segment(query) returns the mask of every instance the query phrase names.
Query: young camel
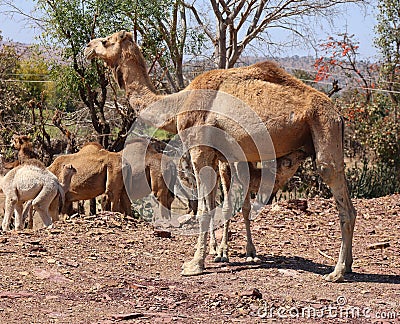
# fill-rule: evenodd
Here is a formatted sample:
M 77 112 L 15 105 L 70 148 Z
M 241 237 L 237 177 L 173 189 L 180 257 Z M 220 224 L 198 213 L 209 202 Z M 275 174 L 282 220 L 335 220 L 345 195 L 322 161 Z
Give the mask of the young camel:
M 32 199 L 32 206 L 38 213 L 46 228 L 52 225 L 52 218 L 58 213 L 59 201 L 63 202 L 64 194 L 63 190 L 56 176 L 46 169 L 44 165 L 38 160 L 33 159 L 25 161 L 22 165 L 18 166 L 7 173 L 0 181 L 0 185 L 5 195 L 5 213 L 2 225 L 2 231 L 8 231 L 13 213 L 15 212 L 15 230 L 21 230 L 24 224 L 23 220 L 23 203 Z M 54 210 L 50 210 L 51 205 Z
M 248 163 L 249 179 L 248 187 L 244 199 L 242 207 L 242 212 L 245 225 L 247 242 L 246 247 L 246 261 L 250 262 L 259 260 L 256 254 L 256 250 L 252 240 L 250 222 L 251 200 L 251 195 L 259 192 L 263 192 L 263 188 L 260 188 L 262 175 L 261 170 L 255 167 L 252 163 Z M 268 183 L 262 185 L 272 188 L 271 198 L 275 196 L 278 191 L 283 188 L 288 179 L 292 177 L 308 155 L 303 151 L 299 150 L 277 159 L 276 164 L 276 172 L 275 177 L 271 175 L 268 179 L 274 179 L 274 184 Z M 231 185 L 231 169 L 228 163 L 219 163 L 219 172 L 221 179 L 225 199 L 223 206 L 225 213 L 232 213 L 232 203 L 228 192 Z M 216 256 L 214 260 L 217 262 L 229 262 L 228 251 L 228 236 L 230 220 L 228 218 L 224 223 L 223 233 L 221 243 L 216 252 Z M 214 250 L 218 247 L 216 245 L 215 234 L 213 230 L 213 225 L 210 225 L 210 254 L 214 254 Z M 236 174 L 242 184 L 246 182 L 246 179 L 242 179 L 240 173 L 236 169 Z
M 301 164 L 308 155 L 303 151 L 299 150 L 277 159 L 275 176 L 270 173 L 267 177 L 269 181 L 274 180 L 273 184 L 269 182 L 263 184 L 264 188 L 260 188 L 261 184 L 262 173 L 260 169 L 255 167 L 253 163 L 248 163 L 248 169 L 249 175 L 249 179 L 243 178 L 238 166 L 233 167 L 235 173 L 240 183 L 244 186 L 247 180 L 248 180 L 247 190 L 245 193 L 242 210 L 246 231 L 246 238 L 247 242 L 246 249 L 246 262 L 259 261 L 256 255 L 256 250 L 252 241 L 250 223 L 250 217 L 251 205 L 250 201 L 251 195 L 259 192 L 268 191 L 263 189 L 273 188 L 271 193 L 270 200 L 274 197 L 279 190 L 283 188 L 287 180 L 293 176 Z M 229 262 L 228 251 L 228 236 L 230 220 L 225 220 L 224 225 L 222 239 L 220 245 L 217 250 L 217 244 L 215 236 L 215 231 L 213 219 L 211 219 L 210 226 L 210 254 L 216 255 L 214 262 Z M 232 205 L 231 196 L 229 192 L 231 185 L 232 170 L 228 163 L 224 162 L 220 162 L 218 166 L 224 199 L 222 207 L 224 214 L 232 214 Z M 190 166 L 186 166 L 184 178 L 185 185 L 190 188 L 195 186 L 195 184 Z
M 32 159 L 38 159 L 38 156 L 34 151 L 31 139 L 29 136 L 25 135 L 13 135 L 12 140 L 12 147 L 16 150 L 18 150 L 17 159 L 16 161 L 6 163 L 5 162 L 3 166 L 6 173 L 7 172 L 12 169 L 23 163 L 27 160 Z
M 353 260 L 352 255 L 352 242 L 356 213 L 349 196 L 344 170 L 343 143 L 343 120 L 335 109 L 331 100 L 324 94 L 305 84 L 270 62 L 258 63 L 248 67 L 209 71 L 195 78 L 186 89 L 176 94 L 165 96 L 157 94 L 148 74 L 144 58 L 131 33 L 121 31 L 104 38 L 100 38 L 90 41 L 85 50 L 85 56 L 89 59 L 99 57 L 112 69 L 115 79 L 128 96 L 131 105 L 142 113 L 150 105 L 163 99 L 171 112 L 168 119 L 164 118 L 158 126 L 181 135 L 186 141 L 191 138 L 190 154 L 195 174 L 198 194 L 201 198 L 199 202 L 199 215 L 200 231 L 193 259 L 184 264 L 182 275 L 195 275 L 203 273 L 205 266 L 206 249 L 209 225 L 215 208 L 215 185 L 201 175 L 217 168 L 219 162 L 223 157 L 212 147 L 219 138 L 215 137 L 210 138 L 207 133 L 197 131 L 198 127 L 218 129 L 236 142 L 243 153 L 240 157 L 233 155 L 232 160 L 254 162 L 282 157 L 303 148 L 310 154 L 315 154 L 318 172 L 331 189 L 339 211 L 342 239 L 338 261 L 333 272 L 324 277 L 329 281 L 343 281 L 345 272 L 350 272 Z M 262 123 L 249 123 L 260 128 L 265 127 L 271 139 L 275 155 L 268 150 L 257 150 L 254 139 L 245 129 L 244 125 L 236 126 L 226 115 L 237 111 L 241 114 L 238 104 L 233 106 L 221 105 L 217 108 L 213 105 L 223 94 L 236 98 L 250 108 L 240 120 L 248 120 L 254 114 Z M 161 114 L 154 113 L 153 119 L 160 119 L 165 112 Z M 222 109 L 227 114 L 219 114 L 217 109 Z M 205 96 L 205 90 L 209 90 L 209 95 Z
M 59 179 L 61 188 L 62 188 L 63 195 L 61 197 L 60 193 L 55 197 L 50 205 L 49 209 L 49 213 L 54 224 L 55 221 L 59 221 L 59 214 L 63 206 L 60 204 L 63 204 L 65 200 L 65 193 L 69 190 L 72 178 L 76 174 L 77 170 L 70 164 L 62 166 L 61 178 Z M 33 201 L 29 201 L 24 209 L 23 216 L 23 222 L 27 217 L 28 221 L 28 228 L 31 229 L 33 228 L 33 214 L 31 206 Z
M 69 190 L 65 194 L 65 206 L 63 213 L 68 214 L 72 214 L 72 202 L 82 200 L 86 200 L 94 198 L 105 193 L 107 202 L 110 202 L 112 211 L 120 211 L 128 215 L 131 214 L 130 202 L 125 190 L 122 175 L 122 153 L 107 152 L 100 144 L 91 142 L 84 145 L 80 151 L 76 153 L 58 156 L 47 169 L 61 179 L 62 165 L 72 162 L 77 171 L 71 182 Z

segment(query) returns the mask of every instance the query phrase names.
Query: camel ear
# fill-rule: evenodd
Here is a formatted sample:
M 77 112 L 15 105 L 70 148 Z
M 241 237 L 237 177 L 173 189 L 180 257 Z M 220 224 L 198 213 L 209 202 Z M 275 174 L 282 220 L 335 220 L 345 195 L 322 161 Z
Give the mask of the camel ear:
M 120 40 L 121 40 L 125 39 L 127 32 L 124 30 L 123 30 L 119 32 L 119 36 Z

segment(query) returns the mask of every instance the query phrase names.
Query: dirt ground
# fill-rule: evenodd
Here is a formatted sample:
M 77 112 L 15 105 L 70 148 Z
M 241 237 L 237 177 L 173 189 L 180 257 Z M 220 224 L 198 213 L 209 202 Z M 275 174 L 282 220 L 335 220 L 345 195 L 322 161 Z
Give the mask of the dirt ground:
M 323 275 L 331 271 L 340 248 L 340 234 L 338 217 L 333 201 L 318 198 L 308 200 L 308 206 L 285 202 L 276 203 L 265 207 L 252 223 L 254 242 L 262 263 L 246 263 L 244 258 L 245 236 L 244 226 L 240 213 L 233 218 L 230 236 L 230 263 L 214 264 L 211 255 L 206 260 L 206 271 L 202 276 L 184 277 L 180 275 L 182 263 L 192 257 L 197 239 L 193 236 L 155 232 L 151 224 L 131 219 L 125 219 L 116 213 L 102 213 L 98 215 L 76 217 L 59 224 L 52 230 L 9 232 L 0 234 L 0 323 L 168 323 L 301 322 L 331 322 L 400 323 L 400 194 L 376 199 L 354 201 L 358 213 L 354 241 L 354 273 L 346 275 L 345 283 L 330 283 L 323 280 Z

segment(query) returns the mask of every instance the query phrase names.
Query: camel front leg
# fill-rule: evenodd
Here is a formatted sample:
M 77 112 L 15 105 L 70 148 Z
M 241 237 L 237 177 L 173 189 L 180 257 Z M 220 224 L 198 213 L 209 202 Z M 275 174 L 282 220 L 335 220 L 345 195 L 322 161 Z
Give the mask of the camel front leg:
M 208 236 L 209 227 L 210 219 L 211 218 L 210 214 L 202 214 L 199 218 L 200 231 L 196 247 L 197 247 L 194 255 L 192 260 L 184 263 L 183 268 L 182 275 L 187 276 L 198 275 L 203 273 L 205 268 L 206 249 Z
M 193 258 L 191 261 L 184 263 L 183 268 L 182 275 L 187 276 L 202 274 L 205 268 L 205 263 L 208 234 L 210 227 L 211 220 L 214 216 L 215 211 L 216 177 L 215 171 L 216 167 L 214 158 L 213 151 L 201 150 L 191 154 L 194 173 L 196 178 L 199 206 L 198 212 L 199 228 L 199 235 L 195 253 Z
M 10 229 L 11 218 L 14 212 L 15 206 L 17 202 L 17 199 L 14 199 L 10 197 L 6 197 L 5 202 L 5 212 L 2 224 L 2 230 L 5 231 L 9 231 Z

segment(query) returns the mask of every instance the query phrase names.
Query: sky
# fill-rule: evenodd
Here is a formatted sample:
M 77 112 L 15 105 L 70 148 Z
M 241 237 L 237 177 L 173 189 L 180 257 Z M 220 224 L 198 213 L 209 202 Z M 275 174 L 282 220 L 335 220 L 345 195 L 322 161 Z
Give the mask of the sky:
M 376 12 L 372 5 L 368 7 L 367 11 L 360 11 L 360 8 L 352 4 L 345 5 L 345 13 L 334 20 L 334 26 L 330 28 L 327 24 L 323 29 L 316 27 L 316 38 L 322 40 L 326 40 L 329 35 L 346 31 L 350 34 L 354 34 L 354 38 L 360 43 L 359 53 L 361 58 L 372 59 L 377 55 L 376 49 L 373 44 L 374 34 L 374 27 L 376 23 Z M 31 23 L 27 22 L 22 15 L 15 15 L 11 17 L 6 13 L 7 9 L 0 0 L 0 29 L 5 40 L 10 40 L 27 44 L 35 42 L 35 38 L 40 32 L 39 28 L 34 28 Z M 294 47 L 287 52 L 287 56 L 297 55 L 302 56 L 310 55 L 315 56 L 315 51 L 311 49 L 307 49 L 303 47 Z M 13 3 L 24 12 L 29 13 L 33 10 L 34 2 L 27 0 L 14 0 Z

